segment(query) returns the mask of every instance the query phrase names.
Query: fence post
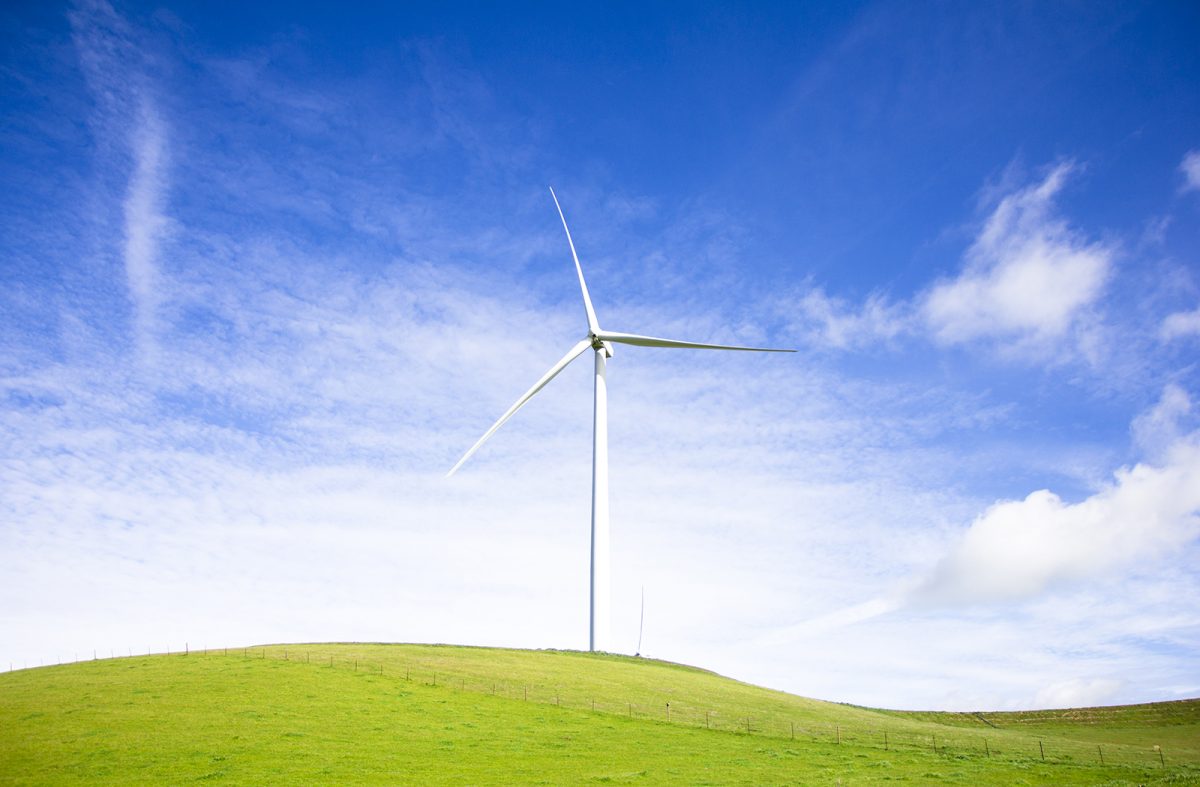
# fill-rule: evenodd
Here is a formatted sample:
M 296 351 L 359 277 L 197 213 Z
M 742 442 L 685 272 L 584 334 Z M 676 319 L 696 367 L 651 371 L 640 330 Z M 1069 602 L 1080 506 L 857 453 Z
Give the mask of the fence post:
M 670 719 L 670 704 L 668 701 L 666 704 L 666 719 L 669 723 Z
M 841 742 L 840 731 L 840 725 L 835 725 L 836 734 L 837 738 L 837 744 L 839 744 L 839 746 Z
M 791 735 L 790 733 L 791 740 L 795 740 L 795 733 L 794 722 L 790 722 L 790 727 Z
M 990 747 L 989 747 L 987 739 L 985 737 L 984 741 L 985 745 L 985 752 L 987 757 L 990 758 Z
M 1158 754 L 1160 758 L 1160 763 L 1161 767 L 1165 768 L 1165 758 L 1164 760 L 1162 749 L 1160 745 L 1155 745 L 1154 749 Z
M 884 731 L 884 737 L 885 751 L 889 751 L 889 745 L 887 733 L 888 732 Z
M 1045 759 L 1043 741 L 1039 740 L 1039 748 L 1042 760 L 1044 763 Z
M 705 713 L 706 717 L 706 729 L 710 729 L 710 711 L 706 709 Z
M 1104 760 L 1101 746 L 1097 744 L 1097 748 L 1101 764 L 1104 765 Z

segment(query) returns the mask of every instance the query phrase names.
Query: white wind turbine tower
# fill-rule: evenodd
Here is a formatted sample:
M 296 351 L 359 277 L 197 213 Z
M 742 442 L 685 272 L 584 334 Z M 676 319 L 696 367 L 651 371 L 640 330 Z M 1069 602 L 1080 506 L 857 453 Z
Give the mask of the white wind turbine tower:
M 603 330 L 599 325 L 566 220 L 552 187 L 551 193 L 563 224 L 574 261 L 585 307 L 588 329 L 586 337 L 578 342 L 502 415 L 447 473 L 447 477 L 453 475 L 490 437 L 529 400 L 576 358 L 589 348 L 594 349 L 595 363 L 591 552 L 591 575 L 589 651 L 606 651 L 609 647 L 610 621 L 610 575 L 606 360 L 613 356 L 613 343 L 650 347 L 769 352 L 795 352 L 789 349 L 756 348 L 688 342 Z

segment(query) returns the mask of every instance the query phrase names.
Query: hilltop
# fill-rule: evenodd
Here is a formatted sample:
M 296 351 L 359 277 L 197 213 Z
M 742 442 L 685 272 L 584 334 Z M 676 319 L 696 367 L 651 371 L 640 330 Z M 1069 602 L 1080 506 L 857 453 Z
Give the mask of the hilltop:
M 906 713 L 817 701 L 757 687 L 684 665 L 618 655 L 441 646 L 346 643 L 285 645 L 100 660 L 0 674 L 0 782 L 43 783 L 83 780 L 114 783 L 208 780 L 236 782 L 545 783 L 616 782 L 714 784 L 934 782 L 969 784 L 1130 784 L 1200 782 L 1200 700 L 1122 707 L 988 714 Z

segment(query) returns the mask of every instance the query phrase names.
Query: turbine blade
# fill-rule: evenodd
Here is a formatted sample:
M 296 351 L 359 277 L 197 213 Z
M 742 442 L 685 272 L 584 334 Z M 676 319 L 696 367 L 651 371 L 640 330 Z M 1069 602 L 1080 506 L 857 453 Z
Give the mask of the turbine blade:
M 772 352 L 797 352 L 793 349 L 784 349 L 751 347 L 724 345 L 690 342 L 608 331 L 601 331 L 596 334 L 600 340 L 632 345 L 651 347 L 682 348 L 745 351 Z
M 530 399 L 544 387 L 568 365 L 585 350 L 592 346 L 590 338 L 580 341 L 509 408 L 498 420 L 463 456 L 451 469 L 446 475 L 448 479 L 514 414 Z
M 553 188 L 549 187 L 566 234 L 577 272 L 583 298 L 590 332 L 597 334 L 600 330 L 581 267 L 566 220 Z

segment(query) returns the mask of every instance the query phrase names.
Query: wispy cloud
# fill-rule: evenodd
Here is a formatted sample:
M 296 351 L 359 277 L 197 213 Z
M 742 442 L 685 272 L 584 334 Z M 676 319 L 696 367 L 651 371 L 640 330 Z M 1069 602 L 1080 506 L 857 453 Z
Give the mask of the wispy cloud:
M 166 141 L 162 122 L 156 110 L 146 97 L 142 97 L 136 124 L 130 133 L 134 164 L 123 206 L 125 222 L 124 260 L 127 282 L 134 302 L 136 327 L 143 351 L 148 351 L 153 342 L 157 312 L 160 300 L 159 245 L 168 222 L 163 213 L 166 187 Z
M 795 326 L 806 334 L 808 343 L 840 350 L 854 349 L 892 340 L 911 329 L 911 318 L 906 304 L 897 304 L 890 301 L 882 294 L 876 293 L 868 297 L 860 308 L 843 299 L 830 296 L 818 286 L 806 291 L 795 306 L 798 312 L 794 320 Z
M 1159 337 L 1166 341 L 1193 336 L 1200 334 L 1200 307 L 1194 310 L 1172 313 L 1163 320 L 1159 332 Z
M 1183 191 L 1189 191 L 1200 190 L 1200 150 L 1190 150 L 1183 158 L 1179 167 L 1184 176 L 1184 181 Z
M 158 309 L 163 299 L 158 251 L 169 223 L 164 211 L 168 182 L 168 144 L 166 126 L 155 100 L 149 65 L 153 59 L 145 50 L 136 30 L 104 0 L 84 0 L 70 13 L 75 49 L 96 105 L 92 123 L 97 143 L 95 154 L 102 174 L 100 188 L 106 188 L 110 180 L 124 179 L 123 196 L 120 201 L 123 229 L 121 253 L 131 307 L 134 341 L 144 356 L 153 354 Z
M 1135 443 L 1147 457 L 1157 460 L 1165 456 L 1168 450 L 1180 440 L 1181 436 L 1192 430 L 1184 428 L 1185 419 L 1192 413 L 1192 402 L 1187 392 L 1177 384 L 1169 383 L 1164 389 L 1158 402 L 1152 407 L 1135 417 L 1130 428 Z
M 946 344 L 959 344 L 975 340 L 991 340 L 1010 346 L 1016 353 L 1043 352 L 1066 340 L 1088 309 L 1097 302 L 1111 273 L 1113 252 L 1107 245 L 1087 240 L 1054 213 L 1054 200 L 1075 168 L 1067 163 L 1056 166 L 1042 181 L 1001 198 L 968 252 L 966 269 L 955 278 L 935 284 L 924 296 L 920 312 L 937 341 Z
M 1033 702 L 1033 707 L 1042 708 L 1059 708 L 1092 707 L 1109 703 L 1121 688 L 1123 684 L 1120 680 L 1105 678 L 1086 679 L 1082 678 L 1073 678 L 1068 680 L 1055 682 L 1038 691 Z

